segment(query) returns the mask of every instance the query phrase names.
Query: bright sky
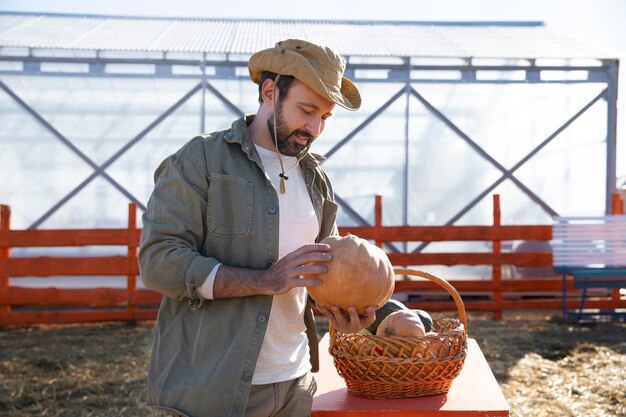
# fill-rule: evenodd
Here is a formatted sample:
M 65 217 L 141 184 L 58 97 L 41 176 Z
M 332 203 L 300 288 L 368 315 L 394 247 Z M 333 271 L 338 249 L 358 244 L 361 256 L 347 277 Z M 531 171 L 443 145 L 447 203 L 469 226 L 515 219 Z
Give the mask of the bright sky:
M 291 0 L 174 0 L 105 0 L 99 1 L 77 0 L 0 0 L 0 10 L 95 14 L 187 17 L 273 18 L 278 19 L 384 20 L 441 20 L 445 21 L 508 20 L 541 20 L 558 30 L 587 38 L 598 46 L 605 46 L 626 55 L 626 1 L 622 0 L 404 0 L 315 0 L 311 1 Z
M 620 77 L 623 81 L 626 77 L 626 0 L 315 0 L 309 1 L 293 0 L 101 0 L 0 0 L 0 11 L 48 12 L 82 14 L 128 15 L 134 16 L 292 19 L 359 20 L 460 21 L 544 21 L 548 27 L 588 43 L 597 48 L 614 52 L 622 61 Z M 618 156 L 626 154 L 626 101 L 622 98 L 618 103 Z M 618 176 L 626 174 L 626 165 L 618 161 Z M 622 81 L 619 96 L 624 98 L 624 82 Z

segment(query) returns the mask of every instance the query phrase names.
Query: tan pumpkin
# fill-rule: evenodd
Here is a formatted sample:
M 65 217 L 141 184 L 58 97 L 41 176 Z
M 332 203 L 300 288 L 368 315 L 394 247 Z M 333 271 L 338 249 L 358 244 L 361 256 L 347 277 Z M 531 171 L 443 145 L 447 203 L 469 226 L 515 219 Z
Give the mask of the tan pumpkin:
M 382 249 L 357 236 L 348 234 L 344 237 L 338 236 L 332 236 L 325 238 L 321 243 L 329 244 L 332 261 L 327 264 L 328 272 L 313 277 L 322 280 L 322 284 L 315 286 L 308 287 L 308 292 L 318 305 L 328 309 L 332 306 L 337 306 L 346 313 L 349 306 L 355 306 L 359 315 L 365 314 L 368 306 L 373 306 L 376 310 L 386 304 L 393 292 L 395 279 L 393 267 L 386 254 Z
M 426 332 L 423 324 L 419 316 L 414 312 L 410 310 L 398 310 L 388 315 L 380 324 L 377 329 L 376 334 L 378 336 L 399 336 L 403 337 L 410 336 L 425 336 Z

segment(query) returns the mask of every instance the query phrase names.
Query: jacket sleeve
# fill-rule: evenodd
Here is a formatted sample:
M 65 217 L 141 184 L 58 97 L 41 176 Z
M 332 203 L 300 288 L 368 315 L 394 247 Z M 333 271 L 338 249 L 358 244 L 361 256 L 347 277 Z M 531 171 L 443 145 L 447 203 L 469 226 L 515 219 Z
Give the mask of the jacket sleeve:
M 155 171 L 155 187 L 147 205 L 147 209 L 142 217 L 143 225 L 138 259 L 142 281 L 146 287 L 160 292 L 167 296 L 178 299 L 188 298 L 196 300 L 202 300 L 197 291 L 218 261 L 213 258 L 202 256 L 201 252 L 206 228 L 206 213 L 208 178 L 200 163 L 196 162 L 188 151 L 189 144 L 177 154 L 166 159 Z

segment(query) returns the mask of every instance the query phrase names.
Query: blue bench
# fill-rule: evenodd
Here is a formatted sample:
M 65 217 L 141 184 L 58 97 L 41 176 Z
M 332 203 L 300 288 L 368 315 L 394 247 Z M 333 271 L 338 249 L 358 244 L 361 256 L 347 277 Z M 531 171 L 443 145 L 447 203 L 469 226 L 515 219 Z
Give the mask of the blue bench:
M 563 315 L 568 317 L 566 276 L 570 274 L 573 278 L 573 288 L 583 289 L 577 315 L 579 319 L 586 315 L 608 315 L 625 317 L 626 313 L 613 310 L 585 313 L 584 308 L 588 288 L 626 288 L 626 215 L 607 215 L 590 217 L 555 217 L 553 224 L 553 262 L 555 270 L 563 275 Z

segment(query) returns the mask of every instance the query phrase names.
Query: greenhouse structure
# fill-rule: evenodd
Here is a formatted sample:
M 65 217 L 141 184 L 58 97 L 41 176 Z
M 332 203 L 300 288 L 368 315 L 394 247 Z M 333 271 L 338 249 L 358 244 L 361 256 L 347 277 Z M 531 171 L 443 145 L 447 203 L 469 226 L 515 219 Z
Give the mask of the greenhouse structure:
M 312 150 L 327 157 L 323 165 L 333 182 L 341 210 L 339 225 L 365 225 L 373 223 L 374 195 L 382 196 L 384 225 L 489 224 L 491 217 L 493 193 L 502 196 L 502 224 L 549 224 L 554 215 L 587 215 L 607 213 L 616 184 L 616 109 L 618 60 L 613 55 L 555 32 L 541 22 L 396 22 L 154 18 L 16 13 L 0 12 L 0 203 L 12 206 L 12 228 L 57 228 L 114 227 L 125 224 L 128 201 L 144 209 L 153 185 L 153 173 L 158 164 L 195 135 L 228 127 L 236 117 L 257 111 L 257 86 L 248 79 L 247 61 L 251 54 L 285 38 L 301 38 L 333 47 L 347 62 L 347 74 L 361 90 L 364 105 L 357 113 L 338 109 Z

